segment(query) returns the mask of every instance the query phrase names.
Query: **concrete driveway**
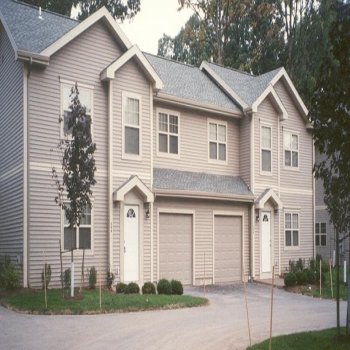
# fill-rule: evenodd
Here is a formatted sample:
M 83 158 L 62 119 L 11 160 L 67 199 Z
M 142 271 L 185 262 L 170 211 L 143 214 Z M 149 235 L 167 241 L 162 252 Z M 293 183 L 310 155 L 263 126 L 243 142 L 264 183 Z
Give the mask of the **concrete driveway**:
M 201 350 L 208 349 L 245 349 L 249 344 L 243 289 L 242 285 L 209 288 L 205 295 L 210 301 L 210 305 L 206 307 L 187 309 L 116 314 L 72 316 L 41 316 L 18 314 L 0 307 L 0 349 L 14 349 L 127 349 L 139 350 L 160 349 L 164 350 L 177 349 Z M 336 305 L 334 301 L 321 300 L 285 292 L 275 288 L 273 335 L 334 327 L 336 323 Z M 270 301 L 270 287 L 250 283 L 247 287 L 252 343 L 256 343 L 269 337 Z M 203 290 L 199 288 L 187 288 L 186 294 L 204 295 Z M 345 324 L 346 303 L 341 302 L 341 321 Z

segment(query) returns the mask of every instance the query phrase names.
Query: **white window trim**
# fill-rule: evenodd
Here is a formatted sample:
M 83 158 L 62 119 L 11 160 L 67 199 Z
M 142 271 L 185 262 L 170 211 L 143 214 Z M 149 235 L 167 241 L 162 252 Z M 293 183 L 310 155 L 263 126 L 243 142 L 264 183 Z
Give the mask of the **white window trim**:
M 94 87 L 90 85 L 85 84 L 73 81 L 62 79 L 60 77 L 60 118 L 62 118 L 62 121 L 58 124 L 60 124 L 59 130 L 60 128 L 60 134 L 59 136 L 61 140 L 65 139 L 66 138 L 71 139 L 71 135 L 65 135 L 64 132 L 64 97 L 63 99 L 64 93 L 64 89 L 67 88 L 71 89 L 77 83 L 78 85 L 78 89 L 82 88 L 86 90 L 89 90 L 90 94 L 91 104 L 91 130 L 92 140 L 93 138 L 93 128 L 94 122 L 93 124 L 94 116 Z
M 91 201 L 91 249 L 85 249 L 85 255 L 89 255 L 90 256 L 94 255 L 94 202 L 92 198 Z M 63 209 L 60 209 L 61 213 L 61 248 L 63 252 L 64 250 L 64 225 L 65 213 Z M 82 256 L 83 254 L 83 249 L 75 249 L 74 251 L 74 255 L 77 256 Z M 78 243 L 79 241 L 79 235 L 76 235 L 76 239 Z M 86 225 L 80 225 L 83 227 Z
M 268 176 L 272 176 L 273 174 L 273 153 L 272 149 L 273 143 L 273 135 L 272 130 L 273 132 L 272 124 L 265 123 L 261 123 L 260 126 L 260 146 L 259 144 L 260 152 L 260 175 Z M 262 170 L 262 150 L 269 150 L 271 154 L 271 171 L 268 171 Z M 271 147 L 270 149 L 262 147 L 262 129 L 263 127 L 268 128 L 270 129 L 271 135 Z
M 316 247 L 327 247 L 327 223 L 324 221 L 320 222 L 316 222 L 315 225 L 315 243 Z M 326 244 L 324 245 L 321 244 L 321 236 L 325 236 L 326 238 Z M 324 224 L 326 228 L 326 231 L 324 233 L 322 232 L 321 231 L 322 224 Z M 316 244 L 316 236 L 319 236 L 319 245 Z M 316 232 L 316 225 L 319 225 L 319 233 Z
M 227 121 L 207 118 L 207 135 L 208 163 L 218 164 L 222 164 L 227 165 L 228 163 L 228 143 L 229 145 L 228 138 L 228 125 Z M 213 124 L 225 126 L 226 134 L 226 143 L 225 141 L 226 149 L 225 160 L 215 159 L 211 159 L 210 156 L 210 141 L 211 143 L 210 136 L 210 124 Z M 221 143 L 223 144 L 224 143 L 217 140 L 216 144 Z M 217 153 L 217 157 L 219 157 L 219 153 Z
M 299 211 L 290 209 L 286 209 L 285 208 L 283 217 L 284 223 L 284 230 L 283 228 L 284 236 L 284 250 L 299 250 L 301 246 L 301 242 L 300 241 L 301 237 L 300 232 L 301 230 L 300 213 Z M 298 245 L 287 246 L 286 243 L 286 220 L 285 218 L 286 214 L 292 214 L 290 215 L 297 214 L 298 216 Z M 296 230 L 292 228 L 291 228 L 290 231 Z
M 158 157 L 171 158 L 180 159 L 180 152 L 181 154 L 180 145 L 180 112 L 168 109 L 160 108 L 156 108 L 156 116 L 157 134 L 156 138 L 157 140 L 156 144 L 157 148 L 157 155 Z M 159 133 L 162 133 L 168 135 L 176 135 L 167 131 L 169 132 L 164 132 L 159 130 L 159 113 L 163 113 L 168 115 L 169 116 L 170 114 L 178 117 L 178 135 L 177 133 L 178 141 L 178 152 L 179 153 L 175 154 L 168 152 L 160 152 L 159 149 Z M 170 151 L 169 145 L 169 141 L 168 142 L 168 151 Z
M 290 171 L 298 171 L 301 169 L 299 168 L 300 162 L 300 133 L 298 132 L 293 131 L 289 130 L 284 130 L 283 133 L 283 169 Z M 297 167 L 289 166 L 285 165 L 285 151 L 287 150 L 285 147 L 285 134 L 294 135 L 298 137 L 298 165 Z M 291 151 L 293 150 L 289 150 L 287 151 Z
M 134 93 L 126 91 L 122 91 L 122 159 L 134 160 L 138 160 L 138 161 L 142 160 L 142 96 L 139 94 Z M 124 106 L 127 98 L 139 99 L 139 127 L 138 125 L 139 131 L 139 154 L 137 155 L 126 153 L 125 152 L 125 127 L 128 126 L 135 128 L 137 127 L 134 125 L 129 125 L 125 123 L 124 110 Z

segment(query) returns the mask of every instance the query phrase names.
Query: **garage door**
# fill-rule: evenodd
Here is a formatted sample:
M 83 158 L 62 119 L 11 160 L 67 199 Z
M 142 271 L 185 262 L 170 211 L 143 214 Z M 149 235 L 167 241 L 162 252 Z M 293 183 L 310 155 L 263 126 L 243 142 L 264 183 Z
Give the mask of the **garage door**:
M 187 214 L 160 213 L 159 218 L 159 264 L 160 278 L 175 279 L 179 280 L 184 284 L 188 285 L 192 283 L 192 231 L 193 227 L 192 223 L 193 217 Z
M 242 226 L 242 218 L 237 216 L 215 216 L 214 221 L 215 251 L 215 283 L 227 283 L 241 280 L 241 248 Z

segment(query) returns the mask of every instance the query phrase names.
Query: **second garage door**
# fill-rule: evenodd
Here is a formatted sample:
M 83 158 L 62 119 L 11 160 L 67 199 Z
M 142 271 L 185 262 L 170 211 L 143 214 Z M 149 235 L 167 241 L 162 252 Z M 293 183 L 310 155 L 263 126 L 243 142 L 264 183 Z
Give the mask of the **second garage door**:
M 241 279 L 242 265 L 241 261 L 242 257 L 242 240 L 242 218 L 238 216 L 224 216 L 216 215 L 214 218 L 215 253 L 215 283 L 228 283 L 242 280 Z
M 160 278 L 174 279 L 179 280 L 186 285 L 192 284 L 192 274 L 193 264 L 192 260 L 193 238 L 193 215 L 188 214 L 159 213 L 159 266 Z

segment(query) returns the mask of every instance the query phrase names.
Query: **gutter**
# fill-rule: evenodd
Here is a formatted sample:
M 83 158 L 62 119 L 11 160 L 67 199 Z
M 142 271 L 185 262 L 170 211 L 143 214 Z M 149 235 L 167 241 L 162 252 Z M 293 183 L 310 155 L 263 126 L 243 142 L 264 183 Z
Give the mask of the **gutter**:
M 197 102 L 189 99 L 181 98 L 171 95 L 160 92 L 155 96 L 154 95 L 154 100 L 158 102 L 165 102 L 177 106 L 186 107 L 190 108 L 211 113 L 219 114 L 233 118 L 237 119 L 241 119 L 243 115 L 234 111 L 230 109 L 212 105 L 208 103 Z
M 18 61 L 24 62 L 28 62 L 31 64 L 36 64 L 44 66 L 48 66 L 50 58 L 48 56 L 44 56 L 39 54 L 36 54 L 31 52 L 19 50 L 17 50 L 16 53 L 16 57 Z

